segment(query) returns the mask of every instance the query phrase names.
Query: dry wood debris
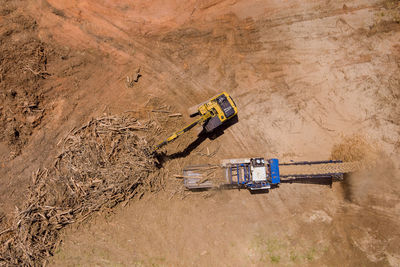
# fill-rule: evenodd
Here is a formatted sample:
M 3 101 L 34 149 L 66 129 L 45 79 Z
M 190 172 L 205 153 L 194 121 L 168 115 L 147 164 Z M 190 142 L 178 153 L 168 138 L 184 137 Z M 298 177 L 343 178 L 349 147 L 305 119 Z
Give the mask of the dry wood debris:
M 151 147 L 147 141 L 154 132 L 160 129 L 154 121 L 141 122 L 131 117 L 106 116 L 98 119 L 93 119 L 78 129 L 74 130 L 61 142 L 63 149 L 57 158 L 53 168 L 39 170 L 33 174 L 32 181 L 26 201 L 22 209 L 17 209 L 13 221 L 4 229 L 0 229 L 0 266 L 11 266 L 15 265 L 32 266 L 41 266 L 57 247 L 60 241 L 61 229 L 70 224 L 83 221 L 95 212 L 104 209 L 111 208 L 120 202 L 125 201 L 138 194 L 142 194 L 147 188 L 154 188 L 158 183 L 158 176 L 153 174 L 156 169 L 156 160 L 149 153 Z

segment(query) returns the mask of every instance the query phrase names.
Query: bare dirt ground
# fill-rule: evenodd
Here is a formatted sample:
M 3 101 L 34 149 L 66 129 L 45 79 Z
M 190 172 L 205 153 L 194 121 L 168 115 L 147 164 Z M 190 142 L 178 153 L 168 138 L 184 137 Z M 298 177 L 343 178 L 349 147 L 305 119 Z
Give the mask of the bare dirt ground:
M 398 1 L 242 1 L 238 0 L 174 1 L 64 1 L 58 0 L 2 1 L 1 5 L 0 30 L 1 67 L 0 86 L 0 158 L 0 219 L 23 202 L 32 171 L 53 163 L 59 147 L 58 143 L 72 129 L 104 113 L 134 112 L 152 101 L 171 106 L 185 117 L 173 119 L 177 126 L 187 121 L 187 108 L 225 90 L 231 93 L 239 109 L 239 121 L 215 140 L 203 139 L 184 150 L 196 137 L 193 132 L 167 147 L 167 153 L 175 156 L 163 166 L 167 177 L 162 193 L 146 195 L 111 213 L 98 215 L 86 223 L 66 230 L 63 244 L 50 260 L 53 265 L 145 265 L 177 266 L 198 265 L 260 266 L 276 264 L 322 266 L 400 266 L 400 196 L 399 192 L 400 112 L 400 18 Z M 219 191 L 204 193 L 182 192 L 181 183 L 172 176 L 188 163 L 214 163 L 224 158 L 258 156 L 275 157 L 281 160 L 322 160 L 342 155 L 336 151 L 358 152 L 363 143 L 359 139 L 366 140 L 371 148 L 366 150 L 374 168 L 354 174 L 331 187 L 309 184 L 284 184 L 266 194 L 251 195 L 248 191 Z M 132 87 L 126 86 L 126 77 L 134 74 L 139 66 L 142 77 Z M 212 157 L 205 156 L 207 150 L 213 153 Z

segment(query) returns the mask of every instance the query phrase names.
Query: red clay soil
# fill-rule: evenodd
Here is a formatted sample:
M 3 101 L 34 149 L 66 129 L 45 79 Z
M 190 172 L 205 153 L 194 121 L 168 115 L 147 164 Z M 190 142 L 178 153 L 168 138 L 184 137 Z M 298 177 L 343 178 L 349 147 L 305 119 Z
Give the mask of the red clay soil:
M 225 265 L 234 266 L 253 265 L 400 266 L 400 223 L 399 166 L 400 138 L 400 29 L 399 2 L 366 0 L 338 1 L 256 1 L 226 0 L 152 1 L 36 0 L 32 1 L 0 0 L 0 127 L 5 130 L 0 133 L 0 213 L 8 215 L 22 202 L 32 171 L 52 164 L 59 149 L 58 142 L 72 129 L 106 112 L 119 113 L 134 111 L 149 104 L 149 99 L 171 107 L 185 116 L 174 119 L 177 124 L 189 122 L 186 109 L 224 90 L 233 95 L 239 111 L 239 121 L 214 140 L 205 139 L 182 157 L 179 153 L 164 166 L 167 177 L 163 192 L 136 200 L 108 215 L 98 215 L 86 224 L 65 231 L 64 242 L 50 262 L 54 265 L 163 265 Z M 357 147 L 358 136 L 369 141 L 375 171 L 360 172 L 331 187 L 312 184 L 284 184 L 266 194 L 253 195 L 244 190 L 202 193 L 182 193 L 181 182 L 173 177 L 184 165 L 218 161 L 225 158 L 259 156 L 279 158 L 283 160 L 328 160 L 336 143 Z M 197 136 L 194 132 L 166 147 L 167 154 L 183 151 Z M 125 82 L 139 67 L 142 76 L 131 87 Z M 212 157 L 204 156 L 206 150 L 217 153 Z

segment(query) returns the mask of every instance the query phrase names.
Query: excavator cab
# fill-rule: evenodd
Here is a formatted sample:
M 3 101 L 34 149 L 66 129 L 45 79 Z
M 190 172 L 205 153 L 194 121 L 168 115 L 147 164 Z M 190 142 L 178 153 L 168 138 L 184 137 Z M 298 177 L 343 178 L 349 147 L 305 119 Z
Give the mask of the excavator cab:
M 228 93 L 224 92 L 212 98 L 209 102 L 199 106 L 198 109 L 198 115 L 205 117 L 210 117 L 205 120 L 203 127 L 207 133 L 211 132 L 228 120 L 237 115 L 237 108 L 233 100 Z

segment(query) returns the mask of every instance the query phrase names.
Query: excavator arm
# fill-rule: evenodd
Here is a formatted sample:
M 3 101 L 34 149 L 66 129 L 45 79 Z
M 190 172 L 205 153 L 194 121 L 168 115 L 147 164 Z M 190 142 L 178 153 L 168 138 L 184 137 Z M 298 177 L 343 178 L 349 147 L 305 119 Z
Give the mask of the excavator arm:
M 195 121 L 188 125 L 182 129 L 174 133 L 168 137 L 168 138 L 156 145 L 155 144 L 154 151 L 155 151 L 166 145 L 171 142 L 178 138 L 181 135 L 185 133 L 193 128 L 197 125 L 202 123 L 208 118 L 204 116 L 202 116 Z

